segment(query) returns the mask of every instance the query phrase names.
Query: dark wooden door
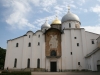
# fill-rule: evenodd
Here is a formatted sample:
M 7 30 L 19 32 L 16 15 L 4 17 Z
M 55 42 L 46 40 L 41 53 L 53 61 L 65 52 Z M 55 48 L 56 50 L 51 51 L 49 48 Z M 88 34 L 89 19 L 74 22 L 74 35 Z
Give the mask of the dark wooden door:
M 57 62 L 51 62 L 50 64 L 51 72 L 56 72 L 57 70 Z

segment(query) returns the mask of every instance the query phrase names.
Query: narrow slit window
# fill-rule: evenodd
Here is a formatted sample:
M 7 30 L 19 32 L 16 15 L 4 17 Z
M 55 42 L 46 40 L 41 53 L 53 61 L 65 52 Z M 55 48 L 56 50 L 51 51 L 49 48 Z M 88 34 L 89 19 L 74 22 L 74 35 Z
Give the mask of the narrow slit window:
M 37 59 L 37 68 L 40 68 L 40 59 Z
M 31 47 L 31 43 L 29 41 L 28 47 Z
M 16 47 L 18 47 L 18 43 L 16 43 Z
M 69 28 L 71 28 L 71 23 L 69 23 Z
M 15 69 L 17 65 L 17 59 L 15 57 L 14 65 Z
M 29 37 L 30 39 L 30 34 Z
M 38 42 L 38 47 L 40 44 L 40 42 Z
M 72 51 L 71 54 L 72 56 Z
M 30 68 L 30 59 L 28 59 L 27 62 L 27 68 Z
M 92 40 L 92 44 L 94 44 L 94 40 Z
M 37 36 L 40 37 L 40 35 Z
M 78 65 L 80 65 L 80 62 L 78 62 Z
M 79 43 L 77 43 L 77 46 L 79 46 Z

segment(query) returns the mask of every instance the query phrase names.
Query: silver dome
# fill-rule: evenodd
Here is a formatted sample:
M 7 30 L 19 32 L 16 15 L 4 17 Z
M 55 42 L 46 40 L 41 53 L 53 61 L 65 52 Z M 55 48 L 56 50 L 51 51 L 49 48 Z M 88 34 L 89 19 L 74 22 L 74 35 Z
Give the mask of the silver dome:
M 63 22 L 61 23 L 68 21 L 79 21 L 80 23 L 80 20 L 78 16 L 74 14 L 69 11 L 68 12 L 65 16 L 64 15 L 61 21 Z
M 50 26 L 47 21 L 41 26 L 41 29 L 46 28 L 50 28 Z

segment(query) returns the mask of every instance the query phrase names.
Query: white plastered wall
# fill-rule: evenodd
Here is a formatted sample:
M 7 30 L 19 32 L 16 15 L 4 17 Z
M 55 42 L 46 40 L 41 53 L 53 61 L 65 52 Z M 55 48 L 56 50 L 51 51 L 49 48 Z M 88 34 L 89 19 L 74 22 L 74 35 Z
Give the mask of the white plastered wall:
M 79 29 L 65 29 L 63 34 L 62 35 L 62 69 L 86 69 L 86 65 L 85 58 L 84 59 L 85 55 L 88 53 L 87 49 L 88 51 L 88 45 L 91 47 L 92 47 L 91 42 L 88 41 L 89 40 L 97 38 L 99 36 L 95 36 L 95 34 L 92 35 L 92 33 L 89 34 L 93 36 L 88 37 L 88 36 L 87 37 L 85 30 L 82 28 Z M 96 48 L 95 43 L 93 47 L 95 49 Z M 80 62 L 80 66 L 79 67 L 78 62 Z M 77 46 L 77 43 L 79 43 L 79 46 Z M 77 39 L 74 38 L 75 36 L 76 38 Z M 72 56 L 71 54 L 72 51 Z M 88 38 L 88 40 L 86 39 Z M 88 44 L 86 43 L 88 42 Z
M 93 50 L 97 48 L 97 40 L 96 40 L 99 36 L 99 34 L 91 33 L 93 32 L 86 32 L 88 31 L 84 32 L 87 34 L 85 35 L 86 37 L 87 51 L 87 55 L 88 54 L 93 51 Z M 94 42 L 94 44 L 92 44 L 92 39 Z
M 87 68 L 88 70 L 97 71 L 97 61 L 100 60 L 100 50 L 98 51 L 92 55 L 90 57 L 86 58 L 87 62 Z
M 44 35 L 41 31 L 37 31 L 39 32 L 36 32 L 34 35 L 33 32 L 28 32 L 26 35 L 28 36 L 23 36 L 13 40 L 9 41 L 8 40 L 7 51 L 6 55 L 5 68 L 9 67 L 7 68 L 11 69 L 22 69 L 27 68 L 27 61 L 29 57 L 30 61 L 30 68 L 37 68 L 37 60 L 39 57 L 40 61 L 40 68 L 45 68 L 45 43 L 44 39 L 45 41 L 44 36 Z M 17 66 L 18 67 L 14 68 L 14 61 L 16 57 L 17 59 Z M 31 43 L 31 47 L 28 47 L 29 42 Z M 18 47 L 16 47 L 16 43 L 18 43 Z M 38 47 L 38 42 L 40 42 L 40 44 Z M 37 36 L 41 35 L 40 36 L 40 37 Z M 29 37 L 30 34 L 30 39 Z
M 21 62 L 22 59 L 21 56 L 22 58 L 22 53 L 23 41 L 23 37 L 20 37 L 20 39 L 17 39 L 8 41 L 7 53 L 6 54 L 5 68 L 7 68 L 7 67 L 11 69 L 20 69 L 21 67 L 22 60 Z M 14 61 L 16 57 L 17 61 L 17 66 L 18 67 L 14 68 Z M 18 47 L 16 47 L 16 43 L 20 43 L 18 45 Z

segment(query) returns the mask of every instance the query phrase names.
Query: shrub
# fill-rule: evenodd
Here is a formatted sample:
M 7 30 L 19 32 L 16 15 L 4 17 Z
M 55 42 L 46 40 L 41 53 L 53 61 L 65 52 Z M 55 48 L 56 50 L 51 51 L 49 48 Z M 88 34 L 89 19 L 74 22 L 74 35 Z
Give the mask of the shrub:
M 31 75 L 31 72 L 10 72 L 12 73 L 9 72 L 7 73 L 1 73 L 0 75 Z
M 9 71 L 5 70 L 3 70 L 2 73 L 9 73 Z

